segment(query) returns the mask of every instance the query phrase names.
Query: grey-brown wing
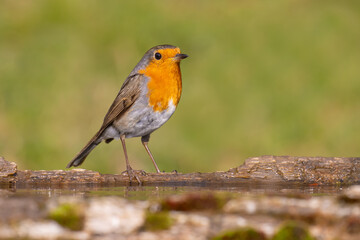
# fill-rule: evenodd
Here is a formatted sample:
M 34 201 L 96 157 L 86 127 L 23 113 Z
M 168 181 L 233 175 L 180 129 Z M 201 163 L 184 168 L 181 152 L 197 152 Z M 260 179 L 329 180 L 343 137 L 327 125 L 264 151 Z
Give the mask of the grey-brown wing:
M 105 116 L 103 124 L 101 129 L 105 129 L 107 127 L 117 118 L 122 114 L 128 110 L 137 99 L 139 97 L 141 89 L 141 83 L 145 82 L 145 76 L 141 74 L 137 74 L 130 76 L 126 79 L 119 92 L 117 96 Z
M 113 103 L 105 116 L 103 124 L 100 129 L 87 144 L 75 157 L 67 166 L 68 169 L 73 166 L 77 166 L 81 165 L 91 151 L 100 143 L 99 138 L 107 127 L 117 118 L 127 111 L 138 98 L 140 94 L 141 86 L 142 82 L 145 82 L 145 76 L 140 74 L 137 74 L 130 76 L 126 79 L 119 92 Z

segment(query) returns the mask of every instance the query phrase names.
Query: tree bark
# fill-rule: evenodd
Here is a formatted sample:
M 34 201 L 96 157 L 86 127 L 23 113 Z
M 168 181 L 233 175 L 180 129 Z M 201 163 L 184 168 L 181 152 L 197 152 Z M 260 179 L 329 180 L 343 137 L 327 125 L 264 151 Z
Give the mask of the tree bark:
M 175 172 L 167 173 L 147 173 L 143 172 L 139 175 L 143 185 L 197 185 L 220 186 L 233 186 L 241 184 L 257 183 L 266 184 L 314 184 L 325 185 L 348 184 L 360 184 L 360 158 L 326 157 L 304 157 L 282 156 L 260 156 L 246 159 L 244 164 L 224 172 L 200 173 L 179 173 Z M 83 169 L 61 170 L 38 170 L 34 171 L 30 170 L 18 170 L 15 163 L 6 161 L 5 159 L 0 157 L 0 183 L 7 183 L 19 185 L 53 185 L 76 184 L 96 184 L 110 186 L 121 186 L 130 184 L 127 174 L 101 174 L 97 172 Z M 134 180 L 130 183 L 137 185 L 137 181 Z

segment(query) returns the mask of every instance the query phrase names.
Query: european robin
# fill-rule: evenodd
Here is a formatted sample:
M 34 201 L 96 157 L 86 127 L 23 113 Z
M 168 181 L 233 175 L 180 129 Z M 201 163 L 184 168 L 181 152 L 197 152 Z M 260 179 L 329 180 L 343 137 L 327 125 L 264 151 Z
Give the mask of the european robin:
M 181 53 L 179 48 L 171 45 L 159 45 L 148 50 L 126 79 L 114 101 L 106 114 L 102 125 L 100 129 L 88 143 L 74 158 L 67 166 L 67 168 L 81 165 L 92 150 L 103 141 L 109 143 L 114 139 L 119 139 L 121 140 L 126 162 L 126 171 L 131 181 L 134 177 L 141 184 L 140 179 L 129 163 L 125 142 L 125 138 L 141 137 L 141 141 L 152 161 L 157 172 L 161 173 L 149 149 L 148 144 L 151 133 L 163 125 L 173 114 L 179 102 L 182 89 L 182 83 L 180 67 L 180 61 L 189 56 Z

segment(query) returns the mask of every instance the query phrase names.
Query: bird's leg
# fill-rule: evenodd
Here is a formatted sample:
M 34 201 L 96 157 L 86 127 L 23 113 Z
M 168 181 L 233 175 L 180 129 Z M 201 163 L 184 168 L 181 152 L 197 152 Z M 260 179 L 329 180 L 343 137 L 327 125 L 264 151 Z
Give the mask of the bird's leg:
M 144 135 L 146 136 L 142 136 L 141 139 L 142 143 L 146 150 L 154 165 L 156 169 L 157 173 L 160 173 L 160 171 L 154 159 L 148 146 L 149 138 L 150 140 L 150 135 Z
M 125 157 L 126 165 L 127 170 L 126 171 L 128 174 L 130 181 L 135 177 L 138 182 L 140 186 L 142 184 L 139 177 L 131 167 L 129 163 L 128 158 L 126 147 L 125 140 L 125 135 L 121 135 L 120 137 L 122 144 L 124 152 Z

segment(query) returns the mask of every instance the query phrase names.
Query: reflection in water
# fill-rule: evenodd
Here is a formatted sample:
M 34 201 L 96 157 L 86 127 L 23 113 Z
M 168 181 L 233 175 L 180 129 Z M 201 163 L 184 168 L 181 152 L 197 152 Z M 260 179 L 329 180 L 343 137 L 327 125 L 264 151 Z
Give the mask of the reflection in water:
M 30 197 L 49 198 L 63 196 L 70 196 L 82 198 L 90 197 L 113 196 L 122 197 L 133 200 L 153 200 L 160 199 L 167 196 L 179 194 L 202 192 L 214 192 L 227 193 L 235 195 L 239 194 L 244 195 L 248 194 L 251 195 L 294 195 L 298 196 L 337 195 L 347 187 L 335 186 L 283 185 L 270 185 L 248 184 L 228 187 L 215 186 L 145 186 L 125 186 L 117 187 L 89 185 L 83 185 L 55 187 L 46 187 L 36 186 L 38 187 L 12 186 L 0 186 L 0 197 L 5 197 L 9 196 L 14 197 Z

